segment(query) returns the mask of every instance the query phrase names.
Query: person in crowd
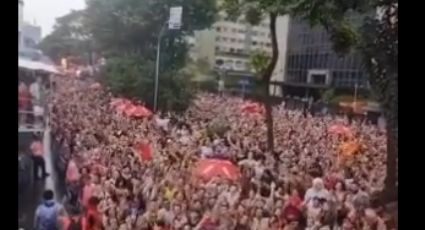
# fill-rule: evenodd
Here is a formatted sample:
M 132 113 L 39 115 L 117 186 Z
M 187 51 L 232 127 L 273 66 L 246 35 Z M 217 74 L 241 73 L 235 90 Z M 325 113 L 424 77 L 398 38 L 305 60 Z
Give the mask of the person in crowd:
M 54 200 L 54 194 L 52 190 L 46 190 L 43 194 L 43 202 L 37 208 L 35 214 L 34 225 L 34 229 L 37 230 L 59 230 L 59 217 L 63 214 L 62 211 L 62 206 L 56 202 Z
M 46 168 L 44 156 L 45 153 L 43 143 L 38 133 L 33 135 L 33 140 L 30 146 L 33 162 L 34 176 L 36 180 L 40 178 L 44 178 L 49 176 L 49 173 L 46 172 Z M 40 169 L 42 174 L 39 178 L 39 173 Z
M 33 100 L 33 104 L 39 104 L 41 99 L 42 99 L 42 89 L 43 91 L 42 78 L 39 76 L 38 75 L 35 82 L 31 83 L 29 90 Z
M 68 176 L 68 186 L 79 184 L 84 186 L 76 186 L 85 207 L 84 217 L 87 221 L 88 229 L 156 229 L 167 230 L 204 229 L 222 230 L 247 229 L 251 230 L 282 229 L 288 230 L 309 229 L 373 229 L 383 218 L 368 211 L 368 215 L 362 214 L 371 207 L 372 188 L 378 190 L 383 188 L 385 173 L 385 132 L 370 124 L 349 124 L 345 117 L 325 115 L 313 116 L 279 105 L 272 108 L 275 121 L 275 150 L 269 152 L 267 148 L 267 131 L 262 115 L 240 113 L 240 109 L 245 102 L 240 98 L 230 96 L 222 97 L 206 93 L 199 94 L 184 114 L 157 115 L 153 118 L 134 119 L 117 112 L 110 104 L 113 96 L 104 89 L 87 90 L 87 83 L 80 79 L 58 78 L 57 88 L 53 94 L 52 132 L 62 137 L 69 150 L 71 171 L 78 172 L 79 176 Z M 224 159 L 240 169 L 240 180 L 221 177 L 209 180 L 202 180 L 194 176 L 193 171 L 198 160 L 204 158 Z M 366 146 L 364 152 L 351 156 L 350 165 L 339 164 L 339 145 L 345 140 L 342 136 L 329 134 L 328 128 L 335 123 L 343 124 L 353 130 Z M 208 127 L 219 115 L 221 121 L 228 122 L 229 129 L 222 133 L 210 133 Z M 150 157 L 143 157 L 133 147 L 142 141 L 150 144 Z M 161 122 L 169 118 L 166 125 Z

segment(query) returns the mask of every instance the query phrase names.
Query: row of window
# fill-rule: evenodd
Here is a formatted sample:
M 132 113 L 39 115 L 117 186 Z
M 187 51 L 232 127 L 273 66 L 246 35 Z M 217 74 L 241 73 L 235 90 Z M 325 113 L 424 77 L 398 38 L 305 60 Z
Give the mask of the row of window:
M 249 64 L 248 61 L 235 60 L 229 59 L 224 59 L 226 60 L 220 59 L 216 59 L 216 63 L 222 62 L 224 66 L 228 69 L 240 70 L 244 70 L 248 69 Z
M 359 71 L 333 71 L 332 74 L 332 83 L 330 84 L 337 86 L 353 86 L 357 84 L 360 87 L 364 87 L 367 85 L 366 82 L 366 78 L 363 72 Z M 305 70 L 288 70 L 287 73 L 287 80 L 291 82 L 298 83 L 306 83 L 307 81 L 307 71 Z
M 220 52 L 220 51 L 223 52 L 227 52 L 237 54 L 244 54 L 248 53 L 246 52 L 242 49 L 229 48 L 225 47 L 216 46 L 215 49 L 215 51 Z
M 296 70 L 297 69 L 361 69 L 362 67 L 360 60 L 360 58 L 354 55 L 351 55 L 343 58 L 339 57 L 335 54 L 328 53 L 322 54 L 314 53 L 316 54 L 292 54 L 288 55 L 287 62 L 287 68 Z
M 218 32 L 230 32 L 235 33 L 246 34 L 247 32 L 248 31 L 244 28 L 232 28 L 221 26 L 216 26 L 215 29 Z M 265 32 L 253 30 L 251 30 L 250 33 L 251 35 L 256 36 L 262 37 L 266 37 L 270 38 L 270 34 Z
M 216 41 L 221 42 L 225 42 L 238 43 L 242 44 L 246 41 L 244 39 L 230 38 L 221 36 L 217 36 L 216 39 Z M 262 42 L 252 41 L 251 44 L 253 46 L 267 47 L 271 47 L 271 43 L 269 42 Z

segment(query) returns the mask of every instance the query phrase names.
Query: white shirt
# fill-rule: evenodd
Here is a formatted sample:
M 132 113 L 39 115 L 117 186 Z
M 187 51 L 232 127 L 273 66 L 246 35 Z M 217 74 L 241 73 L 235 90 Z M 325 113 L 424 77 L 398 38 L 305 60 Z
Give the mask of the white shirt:
M 30 93 L 34 99 L 38 101 L 39 100 L 41 99 L 41 87 L 39 83 L 35 82 L 30 85 Z
M 213 151 L 212 148 L 205 146 L 201 146 L 201 156 L 206 157 L 213 155 Z
M 308 206 L 312 201 L 314 197 L 319 198 L 329 200 L 329 192 L 325 189 L 317 190 L 313 188 L 309 188 L 311 189 L 308 189 L 305 195 L 305 200 L 308 201 Z

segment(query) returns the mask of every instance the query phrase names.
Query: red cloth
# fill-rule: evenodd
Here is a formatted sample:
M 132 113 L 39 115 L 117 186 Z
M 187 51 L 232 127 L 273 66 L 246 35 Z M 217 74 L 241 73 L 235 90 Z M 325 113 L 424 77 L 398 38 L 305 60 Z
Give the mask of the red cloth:
M 27 86 L 25 84 L 21 84 L 18 88 L 18 94 L 19 110 L 29 110 L 31 99 L 31 95 L 29 91 Z
M 86 222 L 85 227 L 83 230 L 97 230 L 101 229 L 102 225 L 102 219 L 101 215 L 97 209 L 98 208 L 92 207 L 88 207 L 87 212 L 85 218 Z M 93 221 L 93 225 L 90 225 L 90 219 L 94 220 Z
M 138 153 L 141 160 L 146 161 L 151 161 L 153 158 L 153 151 L 152 146 L 148 143 L 141 143 L 136 145 L 135 150 Z

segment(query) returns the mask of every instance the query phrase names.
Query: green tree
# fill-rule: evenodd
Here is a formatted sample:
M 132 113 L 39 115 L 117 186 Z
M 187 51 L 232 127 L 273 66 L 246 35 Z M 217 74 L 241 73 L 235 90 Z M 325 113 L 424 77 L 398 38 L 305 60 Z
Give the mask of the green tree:
M 371 0 L 373 1 L 357 0 L 341 1 L 337 0 L 321 1 L 305 0 L 301 0 L 294 13 L 310 21 L 311 25 L 321 25 L 330 33 L 334 46 L 334 50 L 343 54 L 348 52 L 355 48 L 363 55 L 363 62 L 368 73 L 371 86 L 381 105 L 387 124 L 387 147 L 386 174 L 385 187 L 382 194 L 382 201 L 387 202 L 397 199 L 397 168 L 398 146 L 398 28 L 398 0 Z M 356 26 L 349 20 L 352 13 L 365 15 L 359 26 Z
M 330 103 L 335 96 L 335 90 L 332 88 L 330 88 L 323 92 L 322 97 L 321 96 L 322 101 L 326 103 Z
M 129 55 L 127 56 L 110 58 L 102 70 L 102 80 L 104 84 L 108 86 L 112 93 L 118 96 L 122 96 L 133 99 L 141 99 L 148 107 L 152 108 L 154 82 L 152 76 L 154 73 L 154 68 L 155 64 L 151 61 L 142 58 L 136 55 Z M 163 111 L 183 111 L 188 107 L 193 96 L 193 93 L 190 89 L 190 84 L 185 75 L 177 74 L 172 76 L 167 73 L 160 76 L 160 80 L 161 84 L 159 88 L 158 108 Z
M 83 9 L 78 11 L 72 11 L 68 14 L 64 16 L 57 18 L 56 21 L 53 32 L 47 36 L 40 42 L 39 47 L 43 52 L 51 58 L 56 61 L 60 61 L 60 58 L 69 56 L 82 57 L 82 54 L 87 54 L 87 51 L 91 50 L 90 36 L 88 32 L 84 29 L 82 22 L 84 15 Z
M 87 5 L 85 21 L 86 28 L 93 34 L 93 38 L 107 57 L 127 53 L 140 55 L 149 60 L 155 60 L 158 37 L 162 30 L 165 34 L 162 39 L 161 48 L 161 64 L 162 68 L 177 70 L 184 66 L 187 53 L 187 48 L 185 38 L 186 35 L 191 35 L 194 30 L 207 28 L 213 23 L 216 12 L 215 0 L 209 0 L 204 1 L 192 0 L 175 1 L 169 0 L 88 0 Z M 182 25 L 182 29 L 175 31 L 171 31 L 167 30 L 166 22 L 169 16 L 169 8 L 176 5 L 183 6 Z
M 269 87 L 271 78 L 277 62 L 279 54 L 276 31 L 276 22 L 278 16 L 285 15 L 289 13 L 293 7 L 294 0 L 223 0 L 221 7 L 225 10 L 229 19 L 237 20 L 242 14 L 248 22 L 253 25 L 257 25 L 264 19 L 269 19 L 269 25 L 271 41 L 272 54 L 267 64 L 260 73 L 260 79 L 258 82 L 258 86 L 262 92 L 263 101 L 266 111 L 267 138 L 268 142 L 268 148 L 271 152 L 274 148 L 273 127 L 272 107 L 270 97 Z
M 161 44 L 158 101 L 158 108 L 165 110 L 169 108 L 175 110 L 179 110 L 186 107 L 190 101 L 192 91 L 189 82 L 190 76 L 182 70 L 186 63 L 188 50 L 185 37 L 192 34 L 194 30 L 207 28 L 213 23 L 216 12 L 215 0 L 183 0 L 179 1 L 165 0 L 88 0 L 84 23 L 85 27 L 90 33 L 105 57 L 112 60 L 107 62 L 105 76 L 112 88 L 120 92 L 137 96 L 150 105 L 153 99 L 154 73 L 151 68 L 155 66 L 158 38 L 159 34 L 163 33 Z M 169 9 L 173 6 L 183 6 L 182 26 L 180 30 L 171 31 L 166 24 L 169 16 Z M 127 70 L 122 66 L 134 66 Z

